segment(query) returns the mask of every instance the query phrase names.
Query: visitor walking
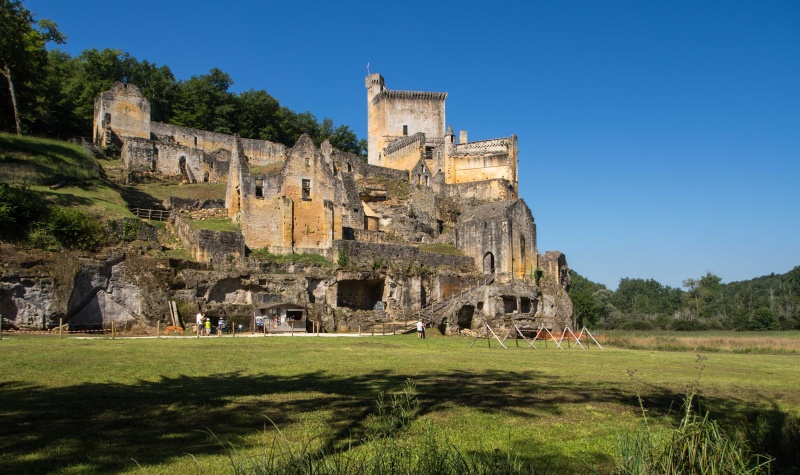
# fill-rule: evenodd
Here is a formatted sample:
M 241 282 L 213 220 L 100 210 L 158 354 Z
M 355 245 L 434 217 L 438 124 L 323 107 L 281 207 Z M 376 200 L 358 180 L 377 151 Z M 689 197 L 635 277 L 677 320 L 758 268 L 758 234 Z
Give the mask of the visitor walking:
M 199 336 L 201 332 L 203 327 L 204 318 L 202 312 L 198 312 L 197 316 L 196 317 L 196 332 Z
M 206 316 L 205 323 L 205 327 L 206 335 L 209 336 L 210 336 L 211 330 L 211 319 L 207 317 Z
M 424 331 L 425 333 L 424 324 L 421 318 L 416 324 L 418 338 L 422 339 L 426 338 L 425 337 Z

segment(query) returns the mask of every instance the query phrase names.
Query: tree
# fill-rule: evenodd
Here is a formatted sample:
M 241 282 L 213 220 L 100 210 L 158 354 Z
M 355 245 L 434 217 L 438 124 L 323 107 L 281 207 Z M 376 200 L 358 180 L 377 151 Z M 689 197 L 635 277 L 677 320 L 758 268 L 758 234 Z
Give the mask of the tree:
M 57 30 L 57 24 L 47 19 L 35 20 L 32 13 L 23 6 L 20 0 L 0 0 L 0 67 L 0 72 L 7 79 L 17 135 L 21 135 L 22 130 L 18 92 L 15 87 L 15 83 L 20 86 L 21 92 L 28 93 L 35 79 L 41 76 L 47 57 L 45 46 L 47 42 L 64 43 L 66 37 Z
M 279 115 L 280 107 L 279 102 L 264 90 L 251 90 L 239 94 L 237 108 L 238 133 L 243 137 L 262 140 L 279 141 Z
M 172 122 L 178 125 L 227 134 L 235 133 L 237 128 L 235 119 L 236 105 L 236 96 L 228 91 L 233 82 L 230 76 L 217 68 L 212 68 L 207 75 L 193 76 L 187 81 L 183 81 L 179 83 L 173 106 L 174 113 Z

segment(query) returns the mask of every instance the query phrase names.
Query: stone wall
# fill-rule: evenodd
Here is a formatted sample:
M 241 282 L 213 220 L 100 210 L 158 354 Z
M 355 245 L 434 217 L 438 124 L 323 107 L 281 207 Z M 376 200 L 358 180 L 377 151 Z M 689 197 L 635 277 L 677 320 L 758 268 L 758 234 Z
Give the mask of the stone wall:
M 162 141 L 171 142 L 191 148 L 197 148 L 210 153 L 219 149 L 232 150 L 233 146 L 233 136 L 224 134 L 157 122 L 152 122 L 150 126 L 153 134 Z M 250 161 L 251 165 L 262 165 L 285 160 L 287 149 L 284 145 L 262 140 L 246 139 L 240 138 L 244 153 Z
M 516 197 L 513 184 L 503 179 L 489 180 L 456 184 L 445 184 L 443 191 L 446 196 L 462 201 L 467 200 L 490 201 L 505 201 Z
M 381 166 L 394 169 L 403 170 L 410 170 L 423 158 L 425 143 L 425 135 L 421 133 L 416 133 L 413 135 L 400 138 L 388 144 L 380 161 Z
M 538 252 L 536 246 L 536 228 L 531 212 L 522 199 L 509 202 L 500 202 L 485 204 L 466 209 L 456 227 L 456 246 L 469 256 L 473 257 L 481 270 L 485 273 L 494 273 L 504 279 L 513 278 L 532 281 L 538 262 Z
M 474 270 L 475 262 L 474 258 L 466 256 L 460 256 L 420 251 L 418 247 L 399 244 L 384 244 L 355 241 L 340 241 L 334 243 L 335 251 L 337 255 L 341 252 L 346 256 L 348 261 L 358 266 L 371 266 L 376 262 L 400 268 L 409 266 L 416 267 L 423 265 L 432 269 L 443 267 L 454 269 Z
M 121 158 L 126 172 L 131 172 L 154 171 L 155 163 L 155 152 L 152 141 L 148 139 L 137 138 L 133 137 L 127 137 L 121 149 Z
M 382 178 L 396 180 L 408 180 L 409 174 L 407 170 L 401 170 L 372 165 L 365 162 L 362 157 L 351 153 L 343 152 L 333 149 L 331 153 L 331 159 L 339 172 L 343 172 L 352 173 L 355 179 L 367 178 Z
M 188 218 L 176 214 L 173 219 L 176 232 L 184 248 L 190 251 L 195 260 L 215 265 L 231 262 L 241 261 L 245 256 L 245 247 L 244 240 L 241 234 L 237 232 L 214 231 L 201 229 L 192 226 Z
M 368 155 L 370 164 L 386 166 L 383 160 L 383 150 L 396 138 L 413 135 L 419 132 L 430 138 L 440 138 L 444 136 L 445 120 L 445 107 L 446 93 L 404 91 L 391 91 L 386 89 L 383 77 L 378 74 L 372 74 L 366 78 L 368 114 Z
M 102 93 L 95 98 L 94 105 L 93 140 L 96 145 L 107 145 L 107 140 L 122 149 L 122 137 L 135 137 L 145 139 L 150 139 L 150 104 L 135 85 L 118 82 L 113 85 L 111 89 Z M 108 136 L 108 131 L 112 131 L 112 136 Z

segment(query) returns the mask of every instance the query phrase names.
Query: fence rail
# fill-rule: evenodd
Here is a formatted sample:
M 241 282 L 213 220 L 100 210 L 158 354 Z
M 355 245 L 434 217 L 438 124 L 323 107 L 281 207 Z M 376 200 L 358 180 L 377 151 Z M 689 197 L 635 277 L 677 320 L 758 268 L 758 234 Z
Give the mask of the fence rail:
M 170 211 L 164 210 L 150 209 L 132 208 L 131 211 L 138 218 L 154 220 L 165 221 L 170 218 Z

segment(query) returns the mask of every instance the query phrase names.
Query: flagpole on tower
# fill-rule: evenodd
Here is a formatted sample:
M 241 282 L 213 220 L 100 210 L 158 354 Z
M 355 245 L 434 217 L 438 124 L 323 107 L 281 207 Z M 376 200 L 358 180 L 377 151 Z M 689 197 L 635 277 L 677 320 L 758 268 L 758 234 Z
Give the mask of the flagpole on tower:
M 367 66 L 368 77 L 370 74 L 370 64 L 368 61 Z

